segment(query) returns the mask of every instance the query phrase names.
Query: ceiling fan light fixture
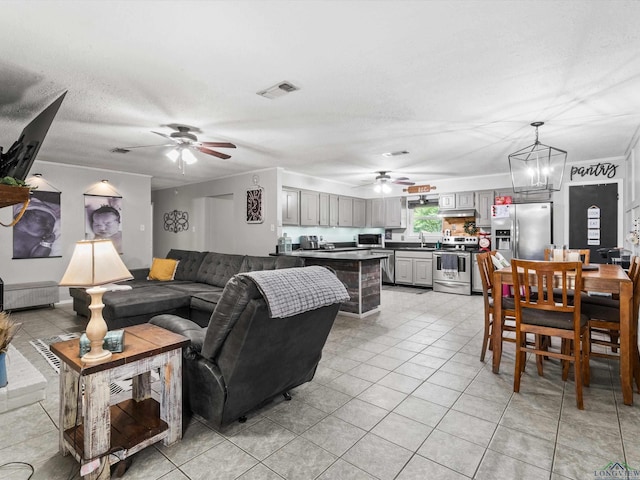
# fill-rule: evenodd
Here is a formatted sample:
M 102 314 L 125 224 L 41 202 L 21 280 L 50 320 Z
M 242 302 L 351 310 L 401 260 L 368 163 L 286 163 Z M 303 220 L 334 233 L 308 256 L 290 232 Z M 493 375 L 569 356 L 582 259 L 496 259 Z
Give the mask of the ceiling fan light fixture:
M 166 155 L 171 161 L 175 163 L 178 159 L 180 156 L 178 149 L 171 149 L 170 151 L 166 153 Z
M 534 144 L 517 151 L 508 156 L 513 188 L 514 193 L 526 193 L 544 191 L 560 191 L 567 158 L 567 151 L 540 143 L 538 139 L 538 129 L 545 122 L 534 122 L 530 125 L 536 128 L 536 135 Z
M 182 152 L 182 160 L 187 164 L 192 164 L 197 162 L 197 159 L 189 149 L 183 149 Z

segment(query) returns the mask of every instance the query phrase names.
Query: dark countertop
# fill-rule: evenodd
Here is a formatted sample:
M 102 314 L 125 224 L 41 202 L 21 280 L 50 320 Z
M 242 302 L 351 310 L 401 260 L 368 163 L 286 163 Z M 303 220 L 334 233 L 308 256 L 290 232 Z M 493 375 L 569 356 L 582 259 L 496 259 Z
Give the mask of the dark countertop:
M 276 255 L 295 256 L 306 258 L 319 258 L 331 260 L 338 260 L 357 261 L 387 258 L 388 254 L 383 254 L 371 253 L 369 249 L 362 249 L 351 251 L 337 251 L 333 250 L 297 250 L 290 253 L 280 253 Z

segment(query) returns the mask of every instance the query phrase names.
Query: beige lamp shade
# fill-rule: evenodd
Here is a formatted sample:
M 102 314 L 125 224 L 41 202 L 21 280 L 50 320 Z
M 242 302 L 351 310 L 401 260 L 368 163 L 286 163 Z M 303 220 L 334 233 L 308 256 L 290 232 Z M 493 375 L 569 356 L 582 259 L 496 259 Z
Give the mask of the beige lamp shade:
M 120 281 L 132 279 L 132 275 L 122 261 L 111 240 L 83 240 L 77 242 L 70 262 L 59 284 L 61 286 L 86 287 L 97 286 Z

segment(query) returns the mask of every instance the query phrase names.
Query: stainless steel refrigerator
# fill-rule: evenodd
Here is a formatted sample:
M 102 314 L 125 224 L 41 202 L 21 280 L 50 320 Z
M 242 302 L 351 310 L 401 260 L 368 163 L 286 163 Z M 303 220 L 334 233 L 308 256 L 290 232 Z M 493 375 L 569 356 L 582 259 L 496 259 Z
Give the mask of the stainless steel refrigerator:
M 506 259 L 516 258 L 534 260 L 544 260 L 544 250 L 553 242 L 552 233 L 552 214 L 553 206 L 551 202 L 539 203 L 516 204 L 506 205 L 492 205 L 491 231 L 492 235 L 492 248 L 499 251 Z

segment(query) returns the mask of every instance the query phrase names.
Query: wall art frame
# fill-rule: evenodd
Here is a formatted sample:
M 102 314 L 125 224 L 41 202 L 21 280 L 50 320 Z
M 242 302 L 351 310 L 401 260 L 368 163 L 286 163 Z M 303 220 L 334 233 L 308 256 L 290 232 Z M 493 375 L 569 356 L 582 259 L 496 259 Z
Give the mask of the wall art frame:
M 264 222 L 263 209 L 264 190 L 263 187 L 258 186 L 254 186 L 247 189 L 246 200 L 246 222 L 250 224 L 259 224 Z
M 84 195 L 85 219 L 85 239 L 108 239 L 112 241 L 117 252 L 123 254 L 122 236 L 123 238 L 122 217 L 122 197 L 118 196 L 85 194 Z
M 164 213 L 163 218 L 164 225 L 163 226 L 164 230 L 170 232 L 177 233 L 189 230 L 189 216 L 188 212 L 184 211 L 173 210 L 168 212 Z

